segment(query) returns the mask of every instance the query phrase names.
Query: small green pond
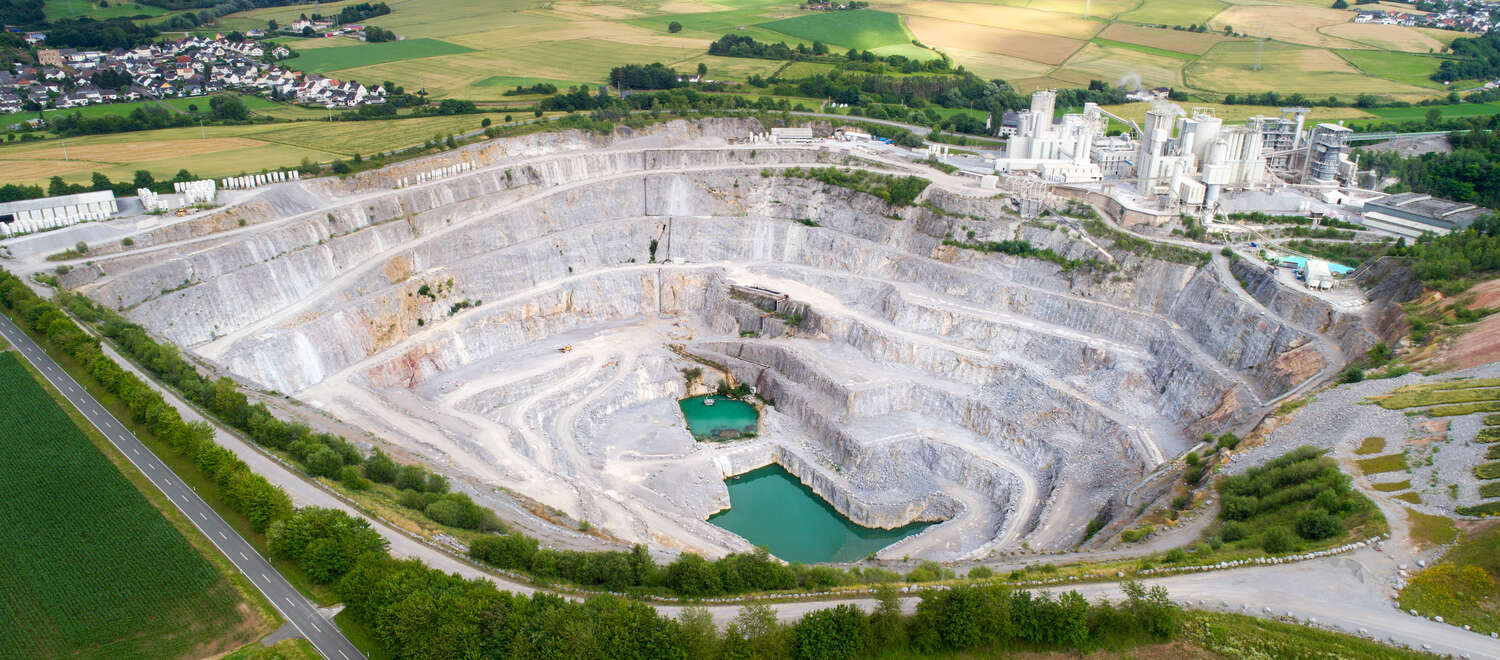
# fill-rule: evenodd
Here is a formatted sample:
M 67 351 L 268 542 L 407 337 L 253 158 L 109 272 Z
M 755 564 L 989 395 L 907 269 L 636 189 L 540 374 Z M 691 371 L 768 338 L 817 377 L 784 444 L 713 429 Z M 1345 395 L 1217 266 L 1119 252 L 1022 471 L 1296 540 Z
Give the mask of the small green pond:
M 709 522 L 743 537 L 755 546 L 764 547 L 773 555 L 783 560 L 807 563 L 856 561 L 903 538 L 920 532 L 933 523 L 912 523 L 896 529 L 866 528 L 850 521 L 780 465 L 774 464 L 726 480 L 731 501 L 731 509 L 710 516 Z
M 755 436 L 758 428 L 758 411 L 749 403 L 719 395 L 707 395 L 680 400 L 679 403 L 689 430 L 696 439 L 724 440 Z

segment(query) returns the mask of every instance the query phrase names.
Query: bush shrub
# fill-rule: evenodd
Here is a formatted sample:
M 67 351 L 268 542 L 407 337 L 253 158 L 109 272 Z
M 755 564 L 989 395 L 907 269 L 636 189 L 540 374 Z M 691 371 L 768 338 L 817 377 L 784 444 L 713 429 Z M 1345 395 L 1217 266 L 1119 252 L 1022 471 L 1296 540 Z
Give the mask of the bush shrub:
M 1342 522 L 1336 517 L 1322 510 L 1314 510 L 1302 515 L 1298 520 L 1296 526 L 1297 534 L 1305 539 L 1316 541 L 1334 537 L 1344 532 Z
M 1268 553 L 1277 554 L 1291 551 L 1295 543 L 1295 538 L 1292 533 L 1283 527 L 1273 526 L 1261 534 L 1261 547 Z

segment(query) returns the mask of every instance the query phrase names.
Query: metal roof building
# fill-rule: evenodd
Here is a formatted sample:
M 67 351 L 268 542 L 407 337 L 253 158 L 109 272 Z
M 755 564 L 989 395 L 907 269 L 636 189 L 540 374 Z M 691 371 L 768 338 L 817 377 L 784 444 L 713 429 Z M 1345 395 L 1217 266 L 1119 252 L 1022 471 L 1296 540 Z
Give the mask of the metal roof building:
M 1364 202 L 1363 223 L 1370 229 L 1399 237 L 1416 238 L 1425 233 L 1444 235 L 1456 229 L 1462 229 L 1491 211 L 1475 205 L 1437 198 L 1419 193 L 1401 193 L 1377 198 Z

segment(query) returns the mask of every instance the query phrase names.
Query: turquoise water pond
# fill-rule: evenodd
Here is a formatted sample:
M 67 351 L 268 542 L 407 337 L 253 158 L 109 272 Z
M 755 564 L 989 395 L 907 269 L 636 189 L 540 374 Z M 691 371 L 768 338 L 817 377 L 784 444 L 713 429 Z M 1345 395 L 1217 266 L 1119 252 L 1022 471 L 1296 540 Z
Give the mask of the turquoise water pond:
M 745 402 L 718 395 L 707 395 L 680 400 L 679 404 L 690 431 L 695 438 L 719 440 L 754 436 L 758 430 L 758 412 L 755 407 Z M 709 400 L 713 400 L 712 406 L 705 403 Z
M 764 547 L 774 556 L 787 561 L 808 563 L 857 561 L 903 538 L 920 532 L 933 523 L 912 523 L 896 529 L 866 528 L 850 521 L 781 466 L 774 464 L 726 480 L 732 508 L 709 517 L 710 523 L 737 534 L 757 546 Z

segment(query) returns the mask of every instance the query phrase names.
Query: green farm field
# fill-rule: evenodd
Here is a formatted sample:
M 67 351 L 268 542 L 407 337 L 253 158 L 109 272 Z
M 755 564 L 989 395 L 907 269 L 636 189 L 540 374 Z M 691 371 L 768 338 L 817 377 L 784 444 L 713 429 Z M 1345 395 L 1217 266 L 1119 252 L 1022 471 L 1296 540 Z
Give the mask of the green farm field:
M 75 113 L 88 117 L 114 116 L 125 116 L 142 106 L 161 105 L 182 113 L 191 112 L 191 106 L 196 106 L 200 112 L 207 112 L 209 108 L 209 96 L 202 96 L 108 104 L 90 105 L 77 108 L 43 110 L 43 117 L 49 119 L 56 116 L 70 116 Z M 268 110 L 284 106 L 257 96 L 239 95 L 247 108 L 253 111 Z M 10 114 L 0 114 L 0 125 L 12 123 L 35 117 L 37 113 L 24 111 Z
M 5 583 L 4 607 L 0 609 L 0 645 L 21 657 L 153 658 L 210 655 L 230 650 L 259 636 L 252 614 L 236 590 L 90 441 L 12 352 L 0 353 L 0 389 L 9 404 L 0 409 L 0 448 L 8 459 L 0 462 L 0 477 L 8 486 L 7 505 L 0 508 L 0 582 Z
M 1441 106 L 1435 106 L 1444 118 L 1461 117 L 1486 116 L 1500 113 L 1500 102 L 1495 103 L 1468 103 L 1459 105 Z M 1374 108 L 1367 111 L 1371 114 L 1382 119 L 1397 120 L 1417 120 L 1425 118 L 1426 114 L 1431 107 L 1414 106 L 1402 108 Z
M 85 17 L 101 20 L 113 18 L 144 16 L 157 17 L 168 13 L 168 11 L 159 7 L 131 2 L 110 3 L 106 8 L 95 0 L 50 0 L 44 4 L 44 11 L 48 21 L 71 18 Z
M 908 44 L 912 38 L 903 26 L 899 15 L 873 10 L 856 10 L 858 11 L 817 12 L 797 17 L 761 24 L 763 28 L 806 40 L 864 50 L 900 44 Z
M 1340 50 L 1335 52 L 1341 57 L 1368 75 L 1427 88 L 1445 91 L 1448 87 L 1429 78 L 1437 71 L 1443 59 L 1437 57 L 1377 50 Z
M 420 38 L 399 41 L 307 50 L 286 64 L 303 71 L 319 73 L 334 70 L 365 66 L 391 62 L 471 52 L 473 49 L 436 39 Z

